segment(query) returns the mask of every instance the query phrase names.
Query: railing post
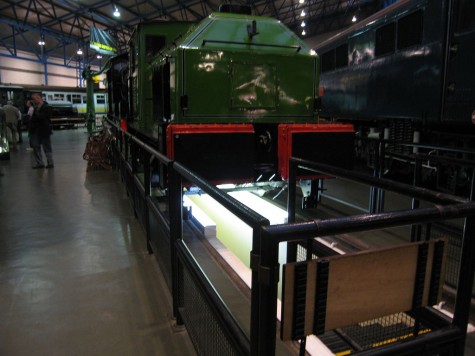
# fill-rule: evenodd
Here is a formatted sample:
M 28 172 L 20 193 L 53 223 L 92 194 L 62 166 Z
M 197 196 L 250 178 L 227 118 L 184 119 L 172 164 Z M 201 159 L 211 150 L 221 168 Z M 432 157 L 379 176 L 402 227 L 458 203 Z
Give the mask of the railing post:
M 289 162 L 288 192 L 287 205 L 288 219 L 288 223 L 292 223 L 295 222 L 296 208 L 296 190 L 297 179 L 296 174 L 298 165 L 291 159 Z M 297 243 L 291 242 L 287 242 L 287 251 L 286 262 L 295 262 L 297 253 Z
M 384 169 L 385 163 L 384 165 L 385 157 L 386 143 L 381 140 L 380 139 L 379 146 L 379 160 L 377 176 L 378 178 L 382 178 L 383 176 Z M 384 211 L 385 195 L 385 190 L 381 188 L 378 189 L 377 211 L 379 213 Z
M 276 341 L 276 328 L 277 294 L 279 274 L 278 253 L 278 243 L 272 241 L 272 237 L 263 229 L 261 241 L 261 257 L 259 269 L 259 308 L 260 306 L 259 315 L 258 356 L 271 356 L 275 355 Z
M 260 228 L 253 227 L 253 232 L 252 249 L 250 255 L 250 265 L 252 273 L 251 288 L 251 309 L 250 332 L 250 343 L 251 355 L 259 355 L 258 349 L 259 321 L 259 304 L 260 300 L 259 279 L 260 252 L 261 248 L 261 229 Z
M 475 167 L 472 167 L 471 187 L 470 189 L 469 198 L 472 202 L 473 201 L 475 200 Z
M 463 234 L 461 253 L 461 257 L 457 287 L 454 315 L 452 324 L 461 330 L 462 338 L 459 346 L 463 353 L 466 338 L 467 326 L 468 326 L 471 303 L 475 264 L 475 259 L 472 257 L 475 256 L 475 216 L 470 216 L 466 218 Z
M 377 209 L 377 203 L 378 189 L 380 189 L 372 185 L 370 188 L 369 208 L 368 209 L 369 213 L 375 213 Z M 380 150 L 379 148 L 380 142 L 379 142 L 374 150 L 375 158 L 374 157 L 374 162 L 373 177 L 378 177 L 379 168 L 380 160 L 379 155 L 380 157 Z
M 289 160 L 289 165 L 288 189 L 287 212 L 288 210 L 288 223 L 295 222 L 296 208 L 296 202 L 295 204 L 296 196 L 296 178 L 297 164 L 293 160 Z
M 147 151 L 145 149 L 143 154 L 144 160 L 144 203 L 146 214 L 144 218 L 145 219 L 146 237 L 146 244 L 148 253 L 151 254 L 154 252 L 150 244 L 150 234 L 149 215 L 149 211 L 147 203 L 147 200 L 151 193 L 151 165 L 153 161 L 153 156 Z
M 128 162 L 129 158 L 129 154 L 131 149 L 129 148 L 130 144 L 130 140 L 131 139 L 128 138 L 124 139 L 124 151 L 125 149 L 124 156 L 125 162 Z
M 168 164 L 169 182 L 169 198 L 170 220 L 170 252 L 171 260 L 172 282 L 173 315 L 176 319 L 177 325 L 182 325 L 183 321 L 179 312 L 179 308 L 183 305 L 183 301 L 181 297 L 181 292 L 183 289 L 183 272 L 177 257 L 176 242 L 182 239 L 182 232 L 183 228 L 182 224 L 183 220 L 182 201 L 182 177 L 173 169 L 173 163 Z
M 414 187 L 418 187 L 420 183 L 421 178 L 422 166 L 422 160 L 418 157 L 416 155 L 414 165 L 414 170 L 413 185 Z M 420 241 L 421 239 L 421 226 L 419 225 L 412 225 L 411 228 L 411 242 Z M 419 208 L 420 204 L 420 200 L 413 197 L 412 200 L 412 209 L 416 209 Z

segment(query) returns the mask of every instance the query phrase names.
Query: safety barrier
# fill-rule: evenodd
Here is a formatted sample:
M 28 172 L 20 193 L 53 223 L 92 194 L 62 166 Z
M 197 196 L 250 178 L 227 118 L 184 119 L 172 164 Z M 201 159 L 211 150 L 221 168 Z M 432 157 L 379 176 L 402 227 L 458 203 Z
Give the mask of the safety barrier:
M 154 253 L 170 288 L 173 300 L 173 314 L 178 324 L 184 323 L 198 353 L 205 355 L 275 355 L 282 342 L 276 339 L 279 271 L 279 243 L 285 242 L 288 246 L 287 261 L 291 262 L 297 259 L 297 246 L 307 248 L 313 244 L 316 237 L 373 230 L 397 226 L 427 224 L 437 220 L 466 217 L 461 258 L 461 269 L 458 279 L 458 291 L 454 319 L 449 322 L 430 307 L 424 309 L 432 323 L 431 331 L 413 337 L 395 338 L 389 345 L 375 343 L 369 350 L 359 350 L 361 354 L 376 354 L 419 355 L 421 350 L 449 350 L 450 356 L 463 354 L 475 262 L 471 258 L 475 253 L 475 203 L 446 194 L 435 193 L 427 190 L 293 158 L 290 163 L 289 192 L 288 204 L 289 224 L 270 226 L 269 221 L 204 180 L 177 162 L 173 162 L 137 137 L 123 130 L 112 121 L 108 120 L 116 134 L 114 150 L 116 164 L 133 203 L 135 212 L 146 230 L 146 244 L 149 252 Z M 184 221 L 186 214 L 182 205 L 184 188 L 191 184 L 198 187 L 252 228 L 253 234 L 250 256 L 252 277 L 249 326 L 243 326 L 224 301 L 206 273 L 193 254 L 190 232 Z M 392 190 L 418 199 L 436 203 L 433 208 L 417 208 L 394 212 L 368 213 L 349 217 L 301 222 L 295 222 L 297 168 L 309 170 L 323 174 L 359 181 L 381 189 Z M 154 188 L 157 175 L 167 187 L 166 194 Z M 306 253 L 306 259 L 313 259 L 312 253 Z

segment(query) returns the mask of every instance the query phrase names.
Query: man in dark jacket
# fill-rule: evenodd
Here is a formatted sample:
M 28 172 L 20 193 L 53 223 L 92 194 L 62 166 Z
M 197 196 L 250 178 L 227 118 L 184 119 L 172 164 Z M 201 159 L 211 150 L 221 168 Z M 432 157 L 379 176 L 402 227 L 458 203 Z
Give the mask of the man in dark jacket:
M 33 169 L 45 168 L 43 161 L 41 147 L 43 147 L 47 162 L 46 168 L 53 168 L 54 166 L 52 151 L 51 140 L 50 136 L 52 132 L 50 120 L 52 113 L 52 107 L 47 102 L 43 100 L 41 93 L 33 93 L 32 98 L 36 105 L 34 113 L 31 119 L 30 134 L 31 145 L 33 149 L 33 152 L 36 163 L 33 167 Z

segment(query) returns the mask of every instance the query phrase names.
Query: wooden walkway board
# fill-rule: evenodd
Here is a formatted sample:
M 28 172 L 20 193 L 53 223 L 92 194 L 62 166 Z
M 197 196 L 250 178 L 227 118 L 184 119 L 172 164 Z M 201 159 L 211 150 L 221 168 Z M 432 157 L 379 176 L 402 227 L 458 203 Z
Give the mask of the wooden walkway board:
M 331 330 L 388 315 L 413 309 L 416 280 L 419 257 L 419 246 L 423 243 L 411 243 L 387 248 L 372 250 L 325 258 L 328 262 L 328 280 L 322 283 L 328 282 L 326 302 L 326 309 L 323 313 L 324 323 L 324 330 Z M 305 318 L 304 325 L 304 335 L 315 334 L 316 305 L 322 307 L 317 295 L 319 281 L 317 277 L 320 259 L 310 261 L 286 264 L 284 271 L 283 314 L 283 328 L 281 337 L 286 340 L 295 338 L 294 325 L 288 325 L 295 323 L 294 313 L 299 313 L 293 309 L 301 309 L 304 305 L 297 305 L 302 302 L 294 300 L 298 293 L 293 289 L 301 287 L 303 282 L 294 282 L 296 267 L 302 269 L 302 264 L 306 264 L 305 301 L 305 309 L 300 318 Z M 427 259 L 425 263 L 425 273 L 419 287 L 422 293 L 421 306 L 427 306 L 429 301 L 435 240 L 428 242 Z M 438 282 L 437 289 L 437 300 L 441 299 L 442 283 Z M 444 271 L 446 248 L 444 247 L 441 271 Z M 442 274 L 438 281 L 445 281 Z

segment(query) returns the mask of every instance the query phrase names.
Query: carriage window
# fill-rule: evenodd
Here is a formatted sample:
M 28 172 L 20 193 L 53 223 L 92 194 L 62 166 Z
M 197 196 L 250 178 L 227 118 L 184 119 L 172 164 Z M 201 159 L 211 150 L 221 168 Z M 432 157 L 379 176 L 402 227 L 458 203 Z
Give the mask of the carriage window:
M 96 99 L 96 103 L 99 104 L 105 104 L 105 96 L 103 95 L 97 95 Z
M 398 29 L 397 48 L 402 49 L 410 47 L 416 45 L 421 44 L 422 40 L 422 28 L 423 30 L 422 21 L 422 12 L 420 9 L 419 11 L 404 17 L 399 20 L 398 25 Z
M 340 68 L 348 66 L 348 44 L 344 44 L 339 46 L 336 48 L 335 56 L 336 60 L 335 65 L 336 68 Z
M 53 101 L 64 101 L 64 94 L 58 93 L 54 93 L 53 96 Z
M 81 95 L 79 94 L 72 94 L 72 100 L 71 100 L 73 104 L 81 104 L 82 102 Z
M 471 31 L 475 30 L 475 15 L 474 17 L 475 9 L 475 2 L 472 0 L 461 0 L 458 11 L 457 25 L 456 28 L 457 32 L 464 32 Z
M 375 49 L 375 56 L 381 56 L 387 54 L 394 53 L 395 49 L 395 23 L 391 23 L 376 30 Z
M 322 55 L 321 60 L 321 64 L 322 68 L 321 71 L 324 72 L 330 71 L 335 69 L 335 52 L 334 50 L 330 50 Z

